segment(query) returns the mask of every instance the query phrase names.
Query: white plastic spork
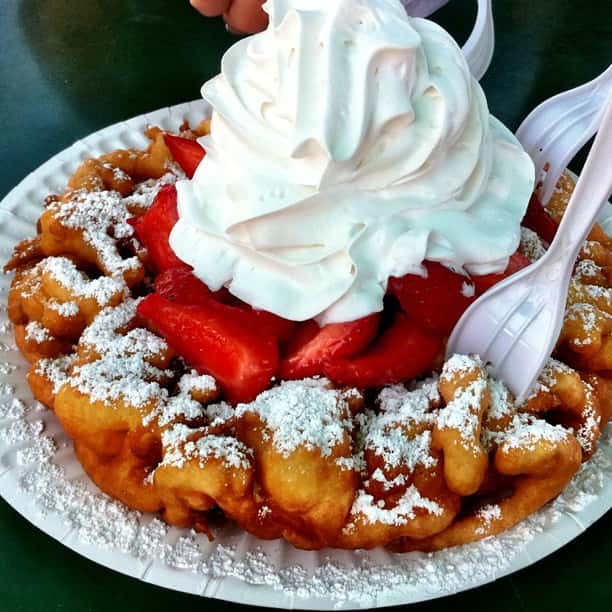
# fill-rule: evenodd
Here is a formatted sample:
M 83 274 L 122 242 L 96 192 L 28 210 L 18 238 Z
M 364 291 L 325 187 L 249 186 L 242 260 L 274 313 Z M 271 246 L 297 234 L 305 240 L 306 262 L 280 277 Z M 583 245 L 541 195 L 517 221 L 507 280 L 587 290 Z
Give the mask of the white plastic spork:
M 484 75 L 488 69 L 494 54 L 495 42 L 495 35 L 492 5 L 491 0 L 477 0 L 478 6 L 478 10 L 475 25 L 468 39 L 462 49 L 464 55 L 470 68 L 472 74 L 476 80 L 480 80 Z
M 545 205 L 550 198 L 561 174 L 580 149 L 597 131 L 608 97 L 612 91 L 612 63 L 604 72 L 591 81 L 547 99 L 528 115 L 515 134 L 536 165 L 536 179 L 541 182 L 539 189 L 540 202 Z
M 612 96 L 608 102 L 599 130 L 555 238 L 545 255 L 537 262 L 500 283 L 487 292 L 468 309 L 457 325 L 448 343 L 447 353 L 478 354 L 493 366 L 494 373 L 507 383 L 519 401 L 523 400 L 538 377 L 553 349 L 561 330 L 569 285 L 574 263 L 603 203 L 609 199 L 612 189 Z

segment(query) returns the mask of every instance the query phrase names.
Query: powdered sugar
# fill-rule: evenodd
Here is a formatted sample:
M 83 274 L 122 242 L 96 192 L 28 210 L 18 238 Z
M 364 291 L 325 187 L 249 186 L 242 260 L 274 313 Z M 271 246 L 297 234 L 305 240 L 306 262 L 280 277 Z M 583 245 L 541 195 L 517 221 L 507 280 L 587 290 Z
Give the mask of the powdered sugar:
M 189 461 L 196 460 L 201 467 L 205 467 L 206 463 L 212 459 L 221 460 L 226 468 L 249 470 L 252 466 L 253 451 L 234 437 L 208 434 L 204 429 L 193 429 L 181 424 L 177 424 L 170 429 L 163 432 L 162 436 L 163 452 L 163 462 L 159 465 L 181 468 Z
M 184 173 L 177 167 L 176 171 L 168 172 L 158 179 L 148 179 L 138 184 L 132 193 L 123 200 L 125 205 L 131 210 L 137 210 L 140 212 L 147 210 L 152 204 L 160 189 L 165 185 L 174 184 L 181 178 L 185 178 Z
M 381 411 L 378 415 L 371 411 L 365 413 L 364 418 L 361 422 L 361 435 L 363 439 L 363 448 L 381 458 L 386 466 L 392 468 L 400 466 L 411 472 L 419 465 L 428 468 L 434 466 L 436 461 L 430 453 L 431 441 L 431 429 L 435 420 L 428 387 L 408 391 L 400 384 L 382 390 L 377 400 Z
M 490 395 L 490 402 L 487 416 L 489 420 L 501 421 L 512 415 L 515 410 L 514 400 L 504 383 L 489 376 L 488 380 L 488 384 Z
M 49 444 L 42 445 L 31 453 L 37 466 L 29 496 L 34 502 L 30 507 L 59 515 L 70 530 L 73 545 L 93 555 L 91 548 L 80 547 L 79 542 L 94 542 L 102 548 L 110 548 L 146 562 L 137 569 L 124 570 L 140 576 L 148 567 L 147 581 L 177 585 L 177 572 L 165 574 L 163 568 L 185 568 L 180 578 L 189 590 L 222 597 L 252 597 L 241 592 L 235 581 L 227 582 L 222 578 L 232 576 L 249 583 L 262 585 L 257 601 L 286 606 L 293 601 L 299 608 L 301 601 L 291 598 L 326 598 L 326 605 L 354 604 L 363 607 L 407 601 L 420 597 L 452 592 L 492 578 L 504 571 L 510 560 L 521 554 L 530 541 L 542 530 L 550 531 L 556 546 L 576 532 L 566 529 L 558 540 L 554 519 L 563 518 L 566 511 L 578 512 L 588 504 L 597 503 L 597 496 L 609 478 L 609 438 L 606 437 L 594 459 L 583 467 L 573 482 L 553 505 L 523 522 L 513 530 L 479 543 L 430 555 L 413 554 L 386 556 L 382 562 L 379 553 L 360 553 L 323 557 L 318 554 L 300 553 L 296 564 L 287 546 L 254 541 L 230 528 L 211 546 L 204 537 L 183 531 L 179 538 L 167 538 L 168 528 L 157 519 L 151 520 L 130 512 L 114 501 L 112 510 L 105 504 L 109 499 L 95 492 L 90 502 L 79 488 L 84 482 L 55 470 L 47 479 Z M 17 488 L 11 474 L 2 493 L 10 496 Z M 529 560 L 540 557 L 546 550 L 541 547 L 532 547 Z M 117 565 L 127 568 L 129 559 L 117 553 Z M 44 526 L 46 520 L 28 510 L 31 518 Z M 578 518 L 585 525 L 592 520 L 591 515 Z M 286 595 L 276 597 L 272 589 Z M 606 499 L 606 488 L 599 500 Z M 22 451 L 26 464 L 29 455 Z M 107 552 L 99 558 L 110 558 Z M 566 524 L 576 525 L 568 518 Z
M 481 520 L 481 525 L 475 529 L 477 534 L 482 534 L 486 533 L 492 522 L 493 522 L 502 518 L 502 512 L 500 507 L 495 504 L 489 504 L 480 508 L 476 513 L 476 517 Z
M 535 451 L 539 443 L 543 441 L 557 444 L 566 441 L 570 435 L 568 431 L 559 425 L 552 425 L 545 421 L 525 413 L 520 413 L 513 416 L 509 427 L 501 433 L 495 434 L 491 434 L 499 444 L 503 444 L 505 448 L 512 449 L 522 449 L 528 451 Z
M 595 334 L 598 334 L 599 327 L 598 324 L 598 319 L 603 319 L 607 321 L 611 321 L 612 317 L 603 311 L 598 310 L 590 304 L 582 304 L 581 303 L 571 305 L 566 312 L 566 321 L 570 321 L 578 323 L 581 334 L 572 337 L 572 344 L 583 346 L 593 344 L 596 340 Z
M 545 254 L 546 250 L 542 242 L 537 233 L 530 229 L 529 228 L 521 227 L 521 240 L 519 249 L 521 253 L 527 257 L 532 264 L 539 259 Z
M 39 322 L 35 321 L 30 321 L 25 327 L 25 336 L 26 340 L 35 343 L 41 344 L 51 340 L 52 336 L 48 329 L 42 326 Z
M 573 277 L 580 282 L 587 282 L 591 280 L 596 279 L 604 272 L 594 261 L 587 259 L 583 259 L 576 264 Z
M 363 490 L 358 492 L 351 510 L 352 521 L 358 520 L 372 524 L 379 523 L 389 525 L 401 526 L 415 518 L 417 509 L 438 516 L 443 515 L 443 510 L 439 504 L 432 500 L 422 496 L 418 489 L 412 484 L 391 508 L 386 508 L 383 500 L 376 501 L 373 497 Z M 345 533 L 350 533 L 354 527 L 350 522 L 344 529 Z
M 179 388 L 182 393 L 190 393 L 194 392 L 203 393 L 215 393 L 217 390 L 216 380 L 211 376 L 198 374 L 194 369 L 191 372 L 182 376 L 179 382 Z
M 148 363 L 140 354 L 125 357 L 107 356 L 93 362 L 73 367 L 68 383 L 73 388 L 86 396 L 92 402 L 100 402 L 110 408 L 120 405 L 124 405 L 149 412 L 158 410 L 160 399 L 163 395 L 161 386 L 155 379 L 160 380 L 164 378 L 164 372 Z
M 287 457 L 300 446 L 310 450 L 319 450 L 324 457 L 330 455 L 335 447 L 345 440 L 351 428 L 350 414 L 347 403 L 340 392 L 327 388 L 328 382 L 323 379 L 311 379 L 304 381 L 287 381 L 278 386 L 264 392 L 252 403 L 239 405 L 236 410 L 237 417 L 249 412 L 257 414 L 270 431 L 275 449 Z
M 62 385 L 67 381 L 69 370 L 77 357 L 74 355 L 60 357 L 55 359 L 41 359 L 37 361 L 34 368 L 36 373 L 52 383 L 53 394 L 57 394 Z
M 461 294 L 466 298 L 470 298 L 474 297 L 475 293 L 475 285 L 472 283 L 467 282 L 463 282 L 462 285 L 461 290 Z
M 442 376 L 451 379 L 454 375 L 461 374 L 466 374 L 466 373 L 474 370 L 474 368 L 480 368 L 484 367 L 483 363 L 480 357 L 476 355 L 453 354 L 445 363 L 443 367 Z
M 89 346 L 96 351 L 99 355 L 114 356 L 118 358 L 130 355 L 139 354 L 145 359 L 150 359 L 163 353 L 168 350 L 168 345 L 163 339 L 143 328 L 136 328 L 126 332 L 126 330 L 131 324 L 136 314 L 136 310 L 139 300 L 127 299 L 118 306 L 105 309 L 98 314 L 92 322 L 84 331 L 81 337 L 81 344 Z
M 77 302 L 71 301 L 64 302 L 60 302 L 54 299 L 47 300 L 46 306 L 52 310 L 58 313 L 60 316 L 68 318 L 77 316 L 79 313 L 79 307 Z
M 451 429 L 457 432 L 466 448 L 472 448 L 479 441 L 480 421 L 480 407 L 487 392 L 487 382 L 483 379 L 478 379 L 470 384 L 440 411 L 436 422 L 439 430 Z
M 122 258 L 117 249 L 116 240 L 125 239 L 129 240 L 133 238 L 134 232 L 132 226 L 126 221 L 132 216 L 119 193 L 114 191 L 78 191 L 73 194 L 70 200 L 66 201 L 57 200 L 49 204 L 48 208 L 63 225 L 68 228 L 81 231 L 84 241 L 95 250 L 106 273 L 115 276 L 139 267 L 140 263 L 137 257 L 133 256 L 126 259 Z M 134 249 L 138 250 L 138 244 L 134 242 Z M 112 236 L 108 231 L 112 227 Z
M 63 257 L 46 257 L 36 267 L 43 275 L 47 274 L 58 283 L 71 295 L 75 298 L 86 298 L 95 299 L 100 306 L 105 306 L 124 291 L 125 285 L 122 277 L 111 277 L 101 276 L 95 279 L 90 279 L 83 273 L 79 271 L 74 263 L 70 259 Z M 74 306 L 66 306 L 69 312 L 74 312 Z

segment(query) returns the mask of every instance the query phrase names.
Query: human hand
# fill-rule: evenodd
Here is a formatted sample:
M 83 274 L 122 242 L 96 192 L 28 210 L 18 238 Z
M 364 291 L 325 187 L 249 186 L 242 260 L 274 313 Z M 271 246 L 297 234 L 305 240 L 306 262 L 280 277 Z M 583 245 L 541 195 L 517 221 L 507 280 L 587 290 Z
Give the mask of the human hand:
M 237 33 L 253 33 L 263 30 L 267 26 L 268 20 L 268 16 L 262 9 L 262 5 L 265 0 L 190 0 L 191 5 L 203 15 L 211 17 L 222 15 L 228 26 L 228 28 Z

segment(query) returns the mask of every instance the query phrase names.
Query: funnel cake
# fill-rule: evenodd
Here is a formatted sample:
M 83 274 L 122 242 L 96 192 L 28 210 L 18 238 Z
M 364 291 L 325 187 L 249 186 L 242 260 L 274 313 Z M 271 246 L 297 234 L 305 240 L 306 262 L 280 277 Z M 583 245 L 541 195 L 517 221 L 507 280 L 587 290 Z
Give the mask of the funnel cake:
M 439 549 L 495 535 L 519 522 L 558 495 L 596 448 L 600 434 L 612 411 L 612 387 L 606 373 L 612 369 L 612 292 L 609 275 L 612 242 L 598 226 L 593 231 L 575 268 L 564 326 L 556 352 L 527 401 L 520 406 L 477 356 L 454 356 L 444 364 L 439 356 L 443 343 L 427 324 L 438 325 L 439 319 L 413 319 L 394 301 L 395 313 L 373 317 L 357 325 L 325 328 L 325 359 L 321 359 L 317 324 L 298 325 L 247 307 L 225 292 L 212 293 L 194 282 L 187 266 L 161 271 L 173 260 L 161 241 L 150 242 L 145 216 L 161 201 L 166 202 L 175 181 L 183 176 L 177 160 L 189 171 L 190 155 L 197 154 L 195 139 L 209 128 L 206 122 L 194 129 L 185 124 L 173 141 L 153 127 L 147 131 L 152 143 L 147 151 L 120 150 L 83 163 L 71 179 L 65 193 L 49 198 L 35 239 L 20 243 L 6 269 L 15 271 L 9 297 L 9 312 L 19 347 L 31 364 L 27 379 L 36 398 L 51 409 L 74 442 L 75 454 L 96 485 L 135 510 L 158 512 L 168 523 L 214 535 L 209 516 L 220 512 L 260 539 L 283 538 L 303 549 L 389 547 L 398 551 Z M 208 334 L 226 332 L 225 345 L 250 328 L 248 338 L 266 337 L 265 347 L 276 347 L 266 367 L 296 380 L 271 379 L 252 399 L 231 403 L 226 380 L 210 374 L 218 366 L 206 344 L 186 355 L 180 349 L 187 340 L 164 334 L 141 306 L 154 291 L 163 305 L 206 318 Z M 381 368 L 387 367 L 388 346 L 401 341 L 397 320 L 403 330 L 417 326 L 430 359 L 415 380 L 401 379 L 401 384 L 378 384 Z M 547 209 L 555 222 L 559 222 L 573 184 L 566 174 Z M 534 261 L 547 245 L 532 231 L 524 228 L 520 257 Z M 349 364 L 355 381 L 368 365 L 364 386 L 347 387 L 323 376 Z M 474 292 L 499 278 L 473 278 Z M 457 284 L 468 306 L 472 289 Z M 400 303 L 408 289 L 396 286 Z M 397 369 L 391 368 L 390 381 L 396 383 Z M 310 378 L 299 377 L 300 367 Z M 250 375 L 238 369 L 234 376 Z

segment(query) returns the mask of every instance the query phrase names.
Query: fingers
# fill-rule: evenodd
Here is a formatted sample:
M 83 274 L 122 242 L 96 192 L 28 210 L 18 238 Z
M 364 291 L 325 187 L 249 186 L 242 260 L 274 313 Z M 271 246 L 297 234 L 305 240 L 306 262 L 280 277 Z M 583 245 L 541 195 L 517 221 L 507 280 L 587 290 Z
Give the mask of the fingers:
M 190 0 L 191 5 L 202 14 L 209 17 L 219 16 L 226 12 L 230 6 L 232 0 Z
M 261 31 L 265 29 L 268 22 L 268 15 L 263 11 L 262 6 L 265 0 L 233 0 L 224 14 L 224 18 L 229 26 L 235 31 L 243 33 L 253 33 Z

